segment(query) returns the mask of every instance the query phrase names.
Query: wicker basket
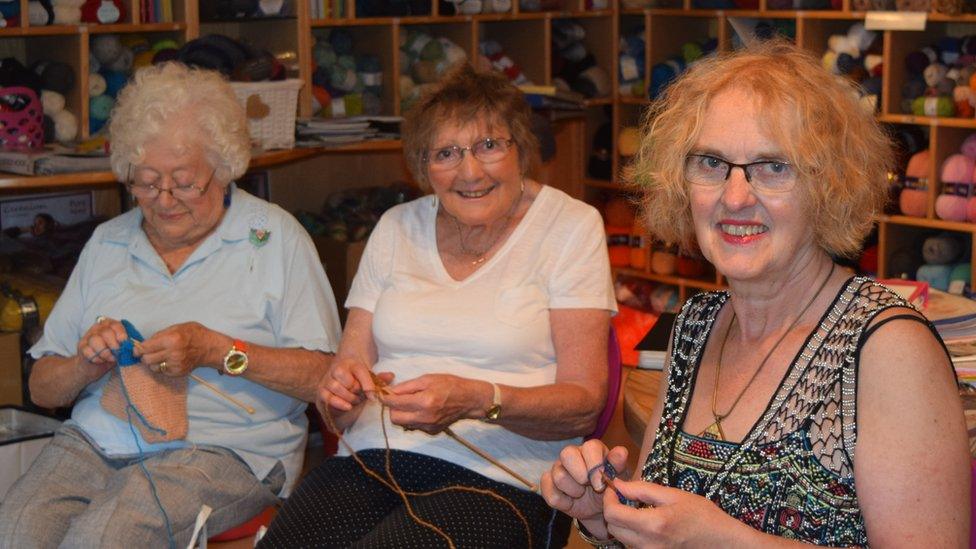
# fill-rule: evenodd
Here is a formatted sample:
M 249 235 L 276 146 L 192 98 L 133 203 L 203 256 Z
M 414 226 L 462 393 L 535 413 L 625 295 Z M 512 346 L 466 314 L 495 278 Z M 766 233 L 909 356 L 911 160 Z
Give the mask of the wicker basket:
M 231 84 L 239 99 L 246 109 L 251 139 L 265 150 L 293 148 L 295 140 L 295 125 L 298 93 L 303 84 L 301 79 L 289 79 L 280 81 L 260 82 L 232 82 Z

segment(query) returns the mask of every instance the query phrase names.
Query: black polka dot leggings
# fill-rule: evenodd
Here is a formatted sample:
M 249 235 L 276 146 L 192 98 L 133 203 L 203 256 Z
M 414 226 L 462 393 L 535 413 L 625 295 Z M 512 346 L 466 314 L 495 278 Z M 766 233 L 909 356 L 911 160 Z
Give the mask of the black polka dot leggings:
M 424 548 L 447 547 L 447 541 L 434 531 L 418 524 L 410 517 L 400 496 L 370 476 L 350 457 L 332 457 L 307 475 L 279 512 L 259 545 L 260 549 L 312 547 Z M 391 460 L 394 477 L 404 490 L 410 492 L 426 492 L 456 485 L 491 490 L 515 505 L 528 522 L 531 532 L 531 544 L 524 524 L 507 504 L 488 495 L 457 490 L 448 490 L 430 495 L 409 497 L 410 504 L 418 516 L 443 531 L 458 548 L 522 548 L 545 549 L 565 546 L 569 529 L 569 518 L 550 509 L 540 495 L 498 482 L 446 461 L 415 453 L 393 450 Z M 368 466 L 385 478 L 384 450 L 365 450 L 358 454 Z

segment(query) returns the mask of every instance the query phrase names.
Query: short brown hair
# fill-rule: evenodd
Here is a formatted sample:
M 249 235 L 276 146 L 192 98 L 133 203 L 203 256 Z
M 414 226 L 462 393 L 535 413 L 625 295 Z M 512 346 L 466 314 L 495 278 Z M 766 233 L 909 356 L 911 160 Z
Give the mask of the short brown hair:
M 687 183 L 684 174 L 685 158 L 697 142 L 710 101 L 721 92 L 733 88 L 752 93 L 765 114 L 761 124 L 784 149 L 788 161 L 798 168 L 800 192 L 812 220 L 817 244 L 829 254 L 845 256 L 856 254 L 888 197 L 886 175 L 894 163 L 891 143 L 870 112 L 861 106 L 856 85 L 852 81 L 829 74 L 811 54 L 783 40 L 773 40 L 736 51 L 717 54 L 698 61 L 668 87 L 663 96 L 644 114 L 640 148 L 627 177 L 641 189 L 644 220 L 653 236 L 690 249 L 695 241 Z
M 531 129 L 531 110 L 520 90 L 512 85 L 502 73 L 477 71 L 468 63 L 461 63 L 449 71 L 438 85 L 428 93 L 406 114 L 402 130 L 404 154 L 409 169 L 420 186 L 425 189 L 430 189 L 427 168 L 427 154 L 438 131 L 445 122 L 468 123 L 484 118 L 491 127 L 499 126 L 507 127 L 518 150 L 521 174 L 526 175 L 533 171 L 539 159 L 539 143 Z

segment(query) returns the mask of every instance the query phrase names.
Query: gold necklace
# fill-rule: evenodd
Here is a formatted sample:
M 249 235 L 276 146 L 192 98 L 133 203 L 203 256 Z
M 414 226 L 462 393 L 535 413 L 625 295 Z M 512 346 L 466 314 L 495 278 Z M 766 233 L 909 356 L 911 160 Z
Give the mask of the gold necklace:
M 711 400 L 711 412 L 715 421 L 703 430 L 698 436 L 705 438 L 710 438 L 722 441 L 726 439 L 720 423 L 731 414 L 774 352 L 812 305 L 823 290 L 834 271 L 836 265 L 832 262 L 830 271 L 821 283 L 815 293 L 763 358 L 759 366 L 739 393 L 727 411 L 723 414 L 717 413 L 717 397 L 725 346 L 736 318 L 734 308 L 728 327 L 721 343 L 716 371 L 716 377 Z
M 505 233 L 518 206 L 524 193 L 524 178 L 520 184 L 520 192 L 507 213 L 505 217 L 505 223 L 501 229 L 497 232 L 486 247 L 480 252 L 472 250 L 465 244 L 465 240 L 458 219 L 453 215 L 444 210 L 454 223 L 458 235 L 459 249 L 460 254 L 476 258 L 469 263 L 472 265 L 478 265 L 486 261 L 488 252 L 496 245 L 501 236 Z

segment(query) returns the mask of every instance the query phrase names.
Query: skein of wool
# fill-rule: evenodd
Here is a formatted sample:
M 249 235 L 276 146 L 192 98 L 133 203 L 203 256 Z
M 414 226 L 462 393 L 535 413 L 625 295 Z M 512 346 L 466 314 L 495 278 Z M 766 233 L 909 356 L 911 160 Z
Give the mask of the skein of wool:
M 928 150 L 923 150 L 912 156 L 906 169 L 906 183 L 899 196 L 899 206 L 903 215 L 918 217 L 922 217 L 926 215 L 928 199 L 927 182 L 930 164 L 930 155 Z
M 944 161 L 941 172 L 942 192 L 936 199 L 935 207 L 936 215 L 942 219 L 954 221 L 965 221 L 967 217 L 968 200 L 971 196 L 974 168 L 976 168 L 976 161 L 962 154 L 953 154 Z

